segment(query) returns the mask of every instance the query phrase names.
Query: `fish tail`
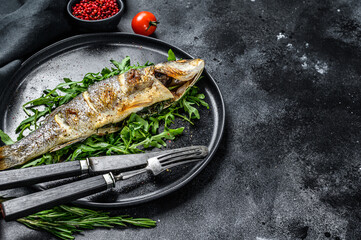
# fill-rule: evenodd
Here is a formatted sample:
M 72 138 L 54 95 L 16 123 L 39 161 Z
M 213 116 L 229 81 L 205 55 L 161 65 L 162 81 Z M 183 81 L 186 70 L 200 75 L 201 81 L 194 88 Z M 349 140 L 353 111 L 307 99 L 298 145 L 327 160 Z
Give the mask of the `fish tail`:
M 29 160 L 46 152 L 54 146 L 49 143 L 48 138 L 45 138 L 42 136 L 44 131 L 35 131 L 24 138 L 18 141 L 13 144 L 0 147 L 0 171 L 6 169 L 14 167 L 25 163 Z M 50 134 L 50 139 L 52 136 Z

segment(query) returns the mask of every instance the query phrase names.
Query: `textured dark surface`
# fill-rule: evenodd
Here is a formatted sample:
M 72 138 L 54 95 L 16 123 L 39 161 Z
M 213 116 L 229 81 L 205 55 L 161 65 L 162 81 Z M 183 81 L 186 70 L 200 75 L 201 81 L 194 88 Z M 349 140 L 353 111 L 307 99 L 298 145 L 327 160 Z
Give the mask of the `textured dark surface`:
M 140 10 L 151 10 L 161 22 L 155 36 L 206 60 L 208 72 L 217 80 L 225 98 L 227 110 L 227 127 L 224 141 L 215 158 L 200 175 L 184 188 L 164 198 L 142 206 L 116 211 L 118 213 L 149 217 L 160 221 L 155 229 L 120 229 L 88 231 L 76 239 L 262 239 L 361 239 L 360 219 L 361 215 L 360 155 L 361 99 L 360 65 L 361 45 L 359 40 L 361 35 L 361 4 L 357 1 L 266 1 L 255 0 L 233 1 L 169 1 L 152 2 L 146 1 L 126 1 L 126 11 L 118 30 L 131 32 L 130 23 L 132 17 Z M 33 231 L 15 222 L 7 223 L 0 221 L 0 239 L 49 239 L 50 235 Z

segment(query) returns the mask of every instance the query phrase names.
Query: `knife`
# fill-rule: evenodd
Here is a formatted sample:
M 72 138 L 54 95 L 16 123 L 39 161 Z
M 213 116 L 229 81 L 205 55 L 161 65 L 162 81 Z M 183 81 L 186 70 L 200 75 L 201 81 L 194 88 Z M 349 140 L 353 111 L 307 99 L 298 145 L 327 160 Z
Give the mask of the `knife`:
M 137 154 L 90 157 L 84 160 L 74 161 L 27 168 L 2 171 L 0 173 L 0 190 L 33 185 L 39 183 L 59 179 L 77 176 L 84 174 L 100 173 L 111 172 L 109 171 L 123 172 L 128 170 L 141 168 L 146 166 L 150 158 L 155 157 L 161 154 L 167 154 L 180 151 L 193 151 L 198 149 L 200 151 L 206 147 L 203 146 L 192 146 L 188 147 L 162 151 Z M 197 156 L 198 157 L 205 157 L 203 156 Z

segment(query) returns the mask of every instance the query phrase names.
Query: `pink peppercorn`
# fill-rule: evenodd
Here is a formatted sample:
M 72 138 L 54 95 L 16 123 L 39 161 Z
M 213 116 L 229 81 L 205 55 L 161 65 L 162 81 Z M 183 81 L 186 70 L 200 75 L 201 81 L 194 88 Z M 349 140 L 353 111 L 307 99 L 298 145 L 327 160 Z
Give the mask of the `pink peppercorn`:
M 80 19 L 87 20 L 99 20 L 108 18 L 116 14 L 119 10 L 116 0 L 81 0 L 80 3 L 76 4 L 72 8 L 72 14 L 76 17 Z

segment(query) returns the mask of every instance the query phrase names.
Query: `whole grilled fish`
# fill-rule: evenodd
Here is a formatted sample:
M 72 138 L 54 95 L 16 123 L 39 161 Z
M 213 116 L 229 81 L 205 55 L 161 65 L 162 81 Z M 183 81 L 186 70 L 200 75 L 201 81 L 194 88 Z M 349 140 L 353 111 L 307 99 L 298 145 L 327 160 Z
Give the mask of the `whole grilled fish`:
M 193 60 L 181 60 L 162 63 L 141 69 L 132 69 L 125 73 L 96 83 L 89 87 L 89 89 L 76 97 L 68 103 L 58 107 L 46 118 L 38 129 L 19 141 L 11 145 L 0 147 L 0 170 L 6 169 L 12 167 L 22 164 L 30 160 L 49 151 L 54 151 L 71 144 L 82 140 L 94 134 L 108 133 L 119 130 L 109 126 L 123 120 L 132 113 L 137 112 L 156 103 L 168 100 L 167 103 L 176 101 L 185 93 L 186 89 L 193 85 L 201 74 L 204 68 L 204 61 L 200 59 Z

